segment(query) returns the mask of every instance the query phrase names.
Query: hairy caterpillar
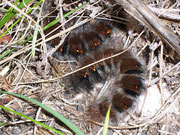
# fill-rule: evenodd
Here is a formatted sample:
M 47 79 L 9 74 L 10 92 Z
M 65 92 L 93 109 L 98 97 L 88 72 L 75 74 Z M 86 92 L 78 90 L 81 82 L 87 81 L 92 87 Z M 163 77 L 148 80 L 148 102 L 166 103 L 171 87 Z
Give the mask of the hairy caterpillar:
M 85 24 L 74 30 L 70 33 L 65 41 L 55 54 L 56 58 L 61 60 L 64 59 L 68 60 L 75 59 L 77 62 L 76 68 L 81 68 L 88 65 L 103 59 L 107 60 L 105 60 L 100 62 L 81 70 L 71 75 L 65 79 L 65 84 L 70 92 L 74 91 L 78 93 L 84 91 L 88 91 L 88 92 L 94 88 L 96 83 L 104 83 L 107 81 L 112 80 L 101 100 L 95 101 L 93 105 L 90 105 L 88 110 L 91 116 L 98 120 L 101 116 L 105 116 L 105 115 L 110 104 L 112 105 L 111 113 L 111 117 L 116 120 L 116 112 L 122 112 L 126 110 L 131 107 L 136 99 L 136 97 L 140 95 L 144 89 L 143 78 L 144 80 L 144 68 L 139 60 L 133 55 L 131 51 L 127 51 L 115 57 L 112 56 L 124 50 L 124 43 L 126 39 L 123 32 L 118 30 L 120 29 L 112 23 L 108 21 L 93 20 L 86 24 Z M 113 57 L 108 59 L 107 57 Z

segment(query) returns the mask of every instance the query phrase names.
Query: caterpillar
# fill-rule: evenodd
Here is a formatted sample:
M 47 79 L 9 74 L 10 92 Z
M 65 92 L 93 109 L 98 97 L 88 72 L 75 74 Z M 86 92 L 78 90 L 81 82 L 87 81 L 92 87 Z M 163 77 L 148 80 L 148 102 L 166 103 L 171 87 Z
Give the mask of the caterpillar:
M 101 21 L 92 21 L 89 23 L 81 26 L 77 29 L 76 29 L 72 32 L 71 33 L 67 39 L 59 49 L 59 51 L 62 55 L 66 55 L 70 56 L 77 57 L 87 52 L 87 51 L 89 52 L 96 49 L 97 48 L 102 45 L 103 42 L 110 36 L 112 27 L 112 23 L 108 22 L 104 23 Z
M 138 96 L 144 91 L 144 86 L 143 82 L 144 76 L 144 68 L 142 64 L 135 55 L 133 55 L 131 51 L 126 51 L 123 53 L 114 57 L 113 56 L 120 53 L 124 51 L 125 37 L 126 36 L 122 36 L 124 33 L 120 31 L 118 27 L 112 23 L 108 21 L 104 21 L 95 19 L 86 24 L 85 24 L 74 30 L 69 34 L 67 38 L 54 55 L 58 60 L 63 58 L 71 60 L 72 58 L 76 60 L 78 64 L 77 68 L 82 68 L 88 65 L 103 59 L 106 59 L 83 69 L 71 75 L 65 79 L 65 84 L 69 92 L 74 91 L 77 93 L 84 91 L 90 92 L 94 88 L 97 83 L 104 83 L 107 81 L 111 81 L 111 82 L 102 98 L 94 102 L 88 109 L 88 115 L 99 121 L 104 117 L 108 109 L 109 105 L 112 105 L 110 117 L 111 116 L 112 119 L 116 119 L 116 113 L 120 113 L 125 111 L 129 109 L 133 104 Z

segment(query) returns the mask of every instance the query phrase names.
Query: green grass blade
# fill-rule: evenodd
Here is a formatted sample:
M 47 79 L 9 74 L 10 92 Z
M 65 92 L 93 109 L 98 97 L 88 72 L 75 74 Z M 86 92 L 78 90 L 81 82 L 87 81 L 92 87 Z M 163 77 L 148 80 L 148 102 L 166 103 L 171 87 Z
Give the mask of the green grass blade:
M 13 48 L 13 49 L 7 51 L 0 55 L 0 60 L 4 58 L 4 57 L 8 55 L 16 49 L 17 48 Z
M 106 135 L 108 130 L 108 126 L 110 115 L 111 105 L 110 105 L 106 114 L 104 126 L 103 133 L 103 135 Z
M 12 11 L 13 9 L 14 8 L 10 7 L 6 14 L 5 14 L 1 20 L 5 19 L 9 14 L 10 13 L 14 11 Z M 13 4 L 13 5 L 17 5 L 17 4 L 19 1 L 20 0 L 16 0 Z
M 59 19 L 54 20 L 47 25 L 43 27 L 43 30 L 45 30 L 51 27 L 57 23 L 61 20 L 61 18 L 57 18 Z M 8 55 L 13 52 L 16 48 L 12 48 L 14 49 L 9 50 L 4 53 L 0 55 L 0 60 L 1 60 Z M 76 11 L 83 6 L 87 5 L 88 4 L 90 3 L 88 2 L 86 3 L 71 11 L 65 14 L 63 17 L 66 17 L 72 13 Z M 29 37 L 29 38 L 20 44 L 18 45 L 21 46 L 29 41 L 34 37 L 32 36 Z
M 20 22 L 20 20 L 25 16 L 21 16 L 20 19 L 19 19 L 14 23 L 1 35 L 0 34 L 0 38 L 1 38 L 11 29 L 18 23 Z M 28 14 L 36 7 L 41 4 L 43 0 L 41 0 L 30 9 L 25 13 Z
M 47 25 L 43 27 L 43 30 L 45 30 L 51 27 L 57 23 L 62 19 L 60 18 L 58 18 L 54 20 Z M 82 5 L 67 13 L 63 16 L 64 18 L 68 16 L 82 7 L 90 3 L 88 2 L 86 2 L 86 3 Z
M 33 36 L 32 45 L 32 56 L 34 59 L 35 55 L 35 44 L 37 39 L 38 33 L 38 29 L 40 28 L 38 28 L 41 14 L 42 12 L 42 10 L 45 0 L 44 0 L 42 4 L 41 5 L 40 11 L 38 15 L 36 24 L 35 29 Z
M 84 135 L 84 133 L 80 130 L 73 124 L 65 118 L 59 114 L 59 113 L 47 106 L 33 99 L 29 98 L 25 96 L 19 95 L 17 94 L 4 91 L 1 91 L 0 89 L 0 93 L 11 95 L 12 95 L 19 98 L 26 100 L 33 103 L 42 108 L 53 115 L 65 124 L 72 130 L 77 134 L 80 135 Z
M 0 127 L 8 125 L 8 123 L 2 122 L 0 123 Z
M 57 130 L 42 123 L 36 120 L 25 115 L 15 111 L 4 106 L 1 106 L 0 104 L 0 108 L 1 108 L 8 111 L 20 116 L 33 122 L 39 125 L 40 125 L 45 128 L 59 134 L 60 135 L 64 135 L 64 134 Z
M 0 28 L 14 16 L 17 12 L 14 8 L 12 11 L 12 12 L 9 13 L 7 17 L 6 15 L 6 17 L 1 19 L 0 22 Z M 17 6 L 20 10 L 21 9 L 25 6 L 24 3 L 27 4 L 32 0 L 24 0 L 24 2 L 22 2 Z

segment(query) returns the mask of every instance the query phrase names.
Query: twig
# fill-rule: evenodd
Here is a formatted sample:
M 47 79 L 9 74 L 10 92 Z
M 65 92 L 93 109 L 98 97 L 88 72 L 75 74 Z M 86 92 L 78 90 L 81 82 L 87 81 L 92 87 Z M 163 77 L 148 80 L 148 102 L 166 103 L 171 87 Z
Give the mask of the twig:
M 160 9 L 148 6 L 149 9 L 157 15 L 158 15 L 159 18 L 161 18 L 174 21 L 180 22 L 180 14 L 179 16 L 180 9 L 178 12 L 177 10 L 173 11 L 169 11 L 166 9 Z
M 149 8 L 139 0 L 114 0 L 118 3 L 123 6 L 124 9 L 128 12 L 134 17 L 147 27 L 163 40 L 165 42 L 169 45 L 177 52 L 180 54 L 180 41 L 179 37 L 174 34 L 172 30 L 165 25 Z

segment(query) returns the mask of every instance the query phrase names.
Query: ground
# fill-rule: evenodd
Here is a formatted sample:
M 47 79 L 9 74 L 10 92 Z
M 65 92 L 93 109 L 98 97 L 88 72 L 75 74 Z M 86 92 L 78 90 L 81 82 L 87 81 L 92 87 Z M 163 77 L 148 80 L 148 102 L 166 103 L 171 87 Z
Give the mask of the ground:
M 84 92 L 77 94 L 71 93 L 67 93 L 63 82 L 63 78 L 72 71 L 68 62 L 57 61 L 51 54 L 59 47 L 50 48 L 44 41 L 52 37 L 52 35 L 59 34 L 57 40 L 52 40 L 53 44 L 57 44 L 66 40 L 67 26 L 63 24 L 69 19 L 77 15 L 86 19 L 88 15 L 92 18 L 98 17 L 109 18 L 109 13 L 104 11 L 110 6 L 106 1 L 90 1 L 92 2 L 65 18 L 60 20 L 58 24 L 53 27 L 53 29 L 61 24 L 59 31 L 47 36 L 48 30 L 40 33 L 37 37 L 38 40 L 35 47 L 35 56 L 31 50 L 32 41 L 30 41 L 25 44 L 17 46 L 29 37 L 34 34 L 35 25 L 41 5 L 37 6 L 28 16 L 33 20 L 31 20 L 26 16 L 17 24 L 4 36 L 0 40 L 0 47 L 1 55 L 15 47 L 14 51 L 0 59 L 0 84 L 1 90 L 26 96 L 34 99 L 50 107 L 55 110 L 78 127 L 86 134 L 102 134 L 103 127 L 103 123 L 98 123 L 87 119 L 85 112 L 87 106 L 94 101 L 96 93 L 102 89 L 98 88 L 90 93 Z M 180 95 L 180 86 L 179 82 L 180 78 L 180 56 L 177 51 L 161 40 L 156 33 L 151 33 L 152 29 L 147 29 L 145 24 L 138 22 L 135 25 L 146 28 L 143 36 L 137 39 L 131 50 L 137 54 L 143 62 L 146 69 L 146 82 L 147 90 L 137 101 L 137 105 L 134 110 L 122 115 L 123 119 L 116 126 L 111 123 L 107 134 L 119 135 L 117 134 L 135 134 L 152 135 L 157 134 L 164 135 L 166 134 L 171 135 L 180 134 Z M 74 134 L 67 126 L 45 111 L 36 105 L 11 95 L 0 94 L 0 105 L 6 107 L 35 119 L 68 135 Z M 40 126 L 7 110 L 0 109 L 0 123 L 3 123 L 0 127 L 0 134 L 5 135 L 11 134 L 15 135 L 48 134 L 56 134 Z M 145 5 L 149 7 L 159 17 L 161 22 L 165 23 L 176 36 L 180 37 L 180 27 L 178 22 L 180 21 L 179 12 L 179 1 L 149 0 L 144 0 Z M 69 0 L 65 2 L 61 2 L 57 1 L 46 1 L 41 13 L 39 25 L 42 27 L 54 19 L 59 17 L 83 4 L 82 2 L 73 2 Z M 8 10 L 13 0 L 8 2 L 4 0 L 1 3 L 0 19 L 6 14 L 4 9 Z M 11 19 L 1 27 L 0 35 L 9 27 L 19 19 L 17 15 Z M 133 31 L 129 28 L 129 33 L 131 40 L 135 40 L 142 31 L 142 29 Z M 26 12 L 27 8 L 32 6 L 38 1 L 34 1 L 23 8 L 23 12 Z M 47 14 L 56 9 L 56 16 L 47 17 Z M 74 28 L 70 27 L 69 31 Z

